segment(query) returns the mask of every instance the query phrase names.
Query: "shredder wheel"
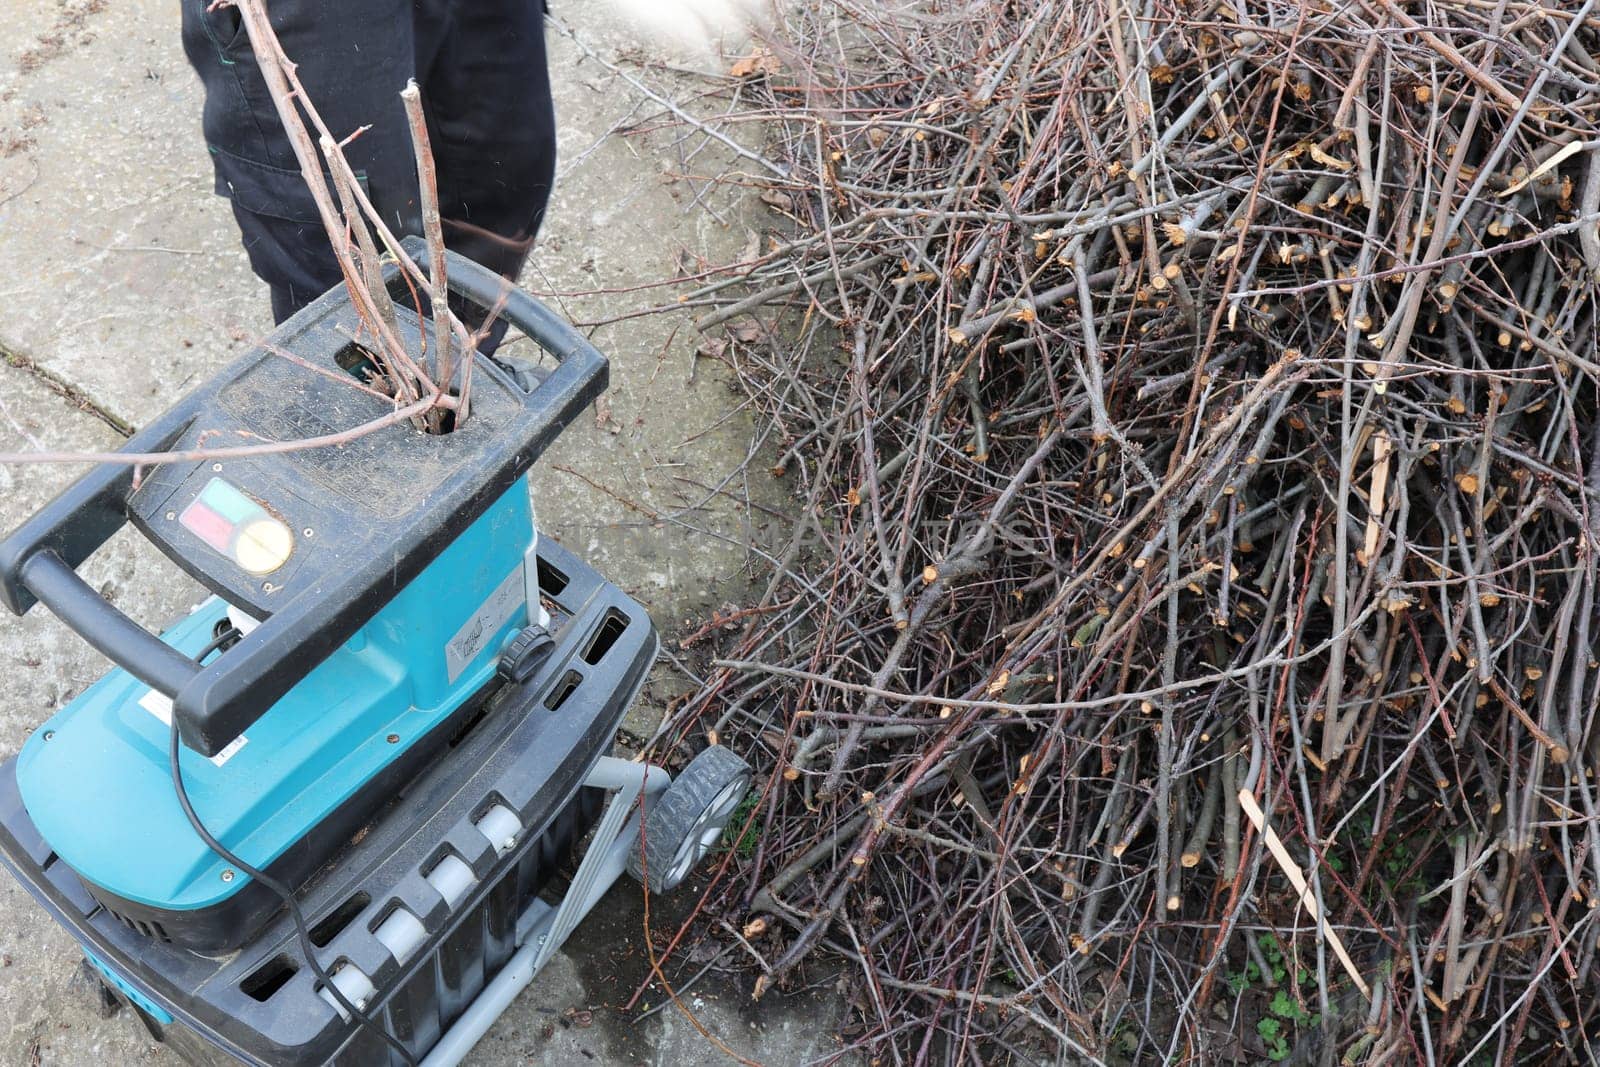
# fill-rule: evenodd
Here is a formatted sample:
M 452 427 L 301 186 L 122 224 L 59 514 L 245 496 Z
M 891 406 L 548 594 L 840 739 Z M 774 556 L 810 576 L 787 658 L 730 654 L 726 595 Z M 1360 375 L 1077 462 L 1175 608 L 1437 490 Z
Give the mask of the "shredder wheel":
M 725 747 L 716 744 L 697 755 L 673 781 L 659 799 L 648 805 L 641 849 L 637 846 L 629 858 L 629 872 L 654 892 L 668 892 L 683 882 L 696 863 L 714 847 L 749 789 L 753 774 L 746 762 Z

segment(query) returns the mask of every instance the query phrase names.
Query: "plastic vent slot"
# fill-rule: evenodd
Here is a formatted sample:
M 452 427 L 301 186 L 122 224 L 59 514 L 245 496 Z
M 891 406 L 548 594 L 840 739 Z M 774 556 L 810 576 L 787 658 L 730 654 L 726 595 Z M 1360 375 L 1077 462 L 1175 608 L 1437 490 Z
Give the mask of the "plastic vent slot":
M 309 932 L 310 939 L 317 948 L 324 948 L 370 904 L 370 896 L 364 892 L 358 892 L 350 897 L 316 923 Z
M 542 558 L 537 558 L 536 572 L 539 589 L 543 593 L 549 596 L 558 596 L 570 582 L 567 575 L 557 569 Z
M 599 626 L 582 655 L 583 661 L 592 665 L 598 665 L 626 630 L 630 619 L 615 608 L 607 610 Z
M 559 709 L 576 689 L 582 680 L 582 676 L 575 670 L 569 669 L 545 699 L 545 706 L 550 710 L 554 711 Z
M 246 995 L 259 1002 L 266 1002 L 294 976 L 298 969 L 295 963 L 286 955 L 280 954 L 254 970 L 240 984 L 240 988 Z
M 164 928 L 159 922 L 138 920 L 130 917 L 108 908 L 108 912 L 121 923 L 143 936 L 154 939 L 164 941 L 169 940 Z

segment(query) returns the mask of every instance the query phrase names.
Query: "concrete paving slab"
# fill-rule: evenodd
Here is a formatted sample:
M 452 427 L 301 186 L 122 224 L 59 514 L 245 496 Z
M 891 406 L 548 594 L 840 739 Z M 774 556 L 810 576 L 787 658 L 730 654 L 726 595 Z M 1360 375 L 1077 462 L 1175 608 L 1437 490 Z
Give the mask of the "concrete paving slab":
M 6 1064 L 133 1063 L 162 1057 L 137 1027 L 99 1019 L 77 974 L 79 955 L 74 943 L 8 875 L 0 874 L 0 1061 Z M 33 612 L 21 619 L 6 618 L 0 629 L 0 758 L 10 758 L 40 721 L 105 671 L 105 661 L 47 612 Z M 199 599 L 200 590 L 141 537 L 119 535 L 83 568 L 86 579 L 114 602 L 156 627 L 176 616 Z M 44 438 L 60 449 L 114 448 L 120 437 L 95 415 L 80 410 L 23 370 L 0 364 L 0 450 L 28 449 Z M 0 528 L 9 529 L 53 496 L 70 472 L 57 467 L 0 466 Z
M 590 330 L 593 342 L 613 359 L 611 389 L 600 409 L 564 434 L 532 481 L 542 524 L 639 598 L 666 633 L 742 592 L 751 545 L 766 538 L 779 488 L 764 474 L 751 486 L 740 472 L 752 447 L 751 424 L 721 366 L 695 356 L 701 339 L 687 314 L 623 317 L 673 300 L 673 288 L 641 285 L 677 276 L 679 263 L 732 261 L 762 227 L 766 209 L 746 193 L 677 179 L 678 174 L 717 174 L 729 164 L 725 154 L 678 127 L 640 135 L 628 130 L 659 111 L 558 32 L 548 33 L 559 133 L 558 179 L 541 238 L 522 281 L 577 323 L 621 320 Z M 617 22 L 604 5 L 562 6 L 586 45 L 607 56 L 619 49 L 639 54 L 640 27 Z M 648 705 L 658 709 L 679 686 L 666 672 L 658 672 Z M 647 713 L 630 717 L 626 728 L 646 737 L 654 725 Z M 764 473 L 772 463 L 757 463 L 751 468 Z
M 631 883 L 612 892 L 580 928 L 581 945 L 558 956 L 478 1045 L 470 1062 L 475 1067 L 516 1067 L 528 1064 L 587 1067 L 605 1064 L 675 1067 L 686 1064 L 732 1064 L 742 1060 L 771 1067 L 827 1062 L 849 1066 L 860 1061 L 838 1056 L 838 1034 L 845 1021 L 843 1001 L 827 986 L 790 993 L 774 991 L 753 1002 L 748 979 L 733 979 L 711 959 L 688 968 L 690 975 L 709 962 L 713 971 L 671 1001 L 655 986 L 629 1012 L 623 1008 L 650 973 L 642 897 Z M 693 879 L 673 895 L 651 899 L 650 938 L 659 945 L 671 936 L 704 887 Z
M 271 327 L 264 290 L 250 273 L 226 204 L 215 196 L 199 130 L 200 92 L 181 55 L 176 12 L 168 0 L 6 0 L 0 31 L 0 260 L 11 265 L 0 283 L 0 449 L 112 447 L 121 427 L 141 425 Z M 608 400 L 565 434 L 533 481 L 542 526 L 642 600 L 664 632 L 741 593 L 750 544 L 764 532 L 744 497 L 778 506 L 773 486 L 746 485 L 739 471 L 751 447 L 750 425 L 720 367 L 693 354 L 699 340 L 686 316 L 659 316 L 599 327 L 592 338 L 614 361 Z M 762 228 L 761 209 L 728 190 L 705 190 L 679 174 L 716 174 L 727 162 L 680 128 L 633 135 L 626 127 L 654 114 L 625 85 L 560 36 L 550 36 L 562 159 L 545 233 L 524 281 L 579 322 L 617 316 L 658 303 L 670 290 L 636 287 L 673 274 L 681 262 L 732 260 Z M 545 975 L 510 1009 L 470 1061 L 482 1065 L 713 1062 L 726 1058 L 673 1008 L 630 1027 L 618 1007 L 644 977 L 638 888 L 619 884 Z M 72 945 L 8 879 L 0 878 L 0 1063 L 175 1062 L 125 1018 L 102 1021 L 83 1005 Z M 29 730 L 105 670 L 104 662 L 53 619 L 0 620 L 0 756 L 13 753 Z M 704 1026 L 741 1055 L 772 1064 L 803 1063 L 832 1051 L 840 1004 L 828 995 L 752 1005 L 741 982 L 712 976 L 695 987 L 689 1002 Z M 156 627 L 188 608 L 201 592 L 138 537 L 118 536 L 86 569 L 91 581 L 138 619 Z M 0 467 L 0 528 L 7 529 L 71 480 L 62 467 Z M 572 5 L 562 12 L 592 46 L 608 57 L 648 39 L 599 6 Z M 629 731 L 647 736 L 680 680 L 661 670 L 628 723 Z
M 6 13 L 12 27 L 0 48 L 0 130 L 9 131 L 14 146 L 0 150 L 0 256 L 17 265 L 0 284 L 0 298 L 10 310 L 0 334 L 7 346 L 81 389 L 90 400 L 135 426 L 147 420 L 270 325 L 270 316 L 244 258 L 226 203 L 211 195 L 209 166 L 198 130 L 200 91 L 181 54 L 175 6 L 155 0 L 56 0 Z

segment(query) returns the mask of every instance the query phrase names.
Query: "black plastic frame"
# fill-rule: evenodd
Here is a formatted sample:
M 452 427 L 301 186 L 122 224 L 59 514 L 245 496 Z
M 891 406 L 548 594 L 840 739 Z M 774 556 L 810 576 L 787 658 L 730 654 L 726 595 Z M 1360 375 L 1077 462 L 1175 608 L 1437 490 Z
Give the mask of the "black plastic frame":
M 103 464 L 94 468 L 0 542 L 0 602 L 19 615 L 42 602 L 98 650 L 172 700 L 184 743 L 207 756 L 217 754 L 352 635 L 513 484 L 608 383 L 608 362 L 581 334 L 530 296 L 472 261 L 449 253 L 450 290 L 486 308 L 502 307 L 502 314 L 560 362 L 558 367 L 529 393 L 488 360 L 478 356 L 474 371 L 485 414 L 460 432 L 426 442 L 402 423 L 371 435 L 387 451 L 421 450 L 452 465 L 449 475 L 399 524 L 371 524 L 349 551 L 305 581 L 276 591 L 197 563 L 182 543 L 159 538 L 132 499 L 150 488 L 134 489 L 132 464 Z M 265 619 L 255 630 L 202 669 L 188 662 L 93 591 L 75 570 L 131 518 L 177 563 L 229 601 Z M 253 372 L 283 364 L 275 352 L 287 350 L 335 369 L 332 356 L 356 319 L 343 287 L 330 291 L 128 441 L 121 452 L 147 453 L 192 450 L 220 409 L 225 392 Z M 192 477 L 197 463 L 181 461 L 157 470 L 150 480 Z M 302 373 L 299 385 L 317 388 L 320 376 Z M 422 244 L 408 238 L 407 249 L 420 256 Z

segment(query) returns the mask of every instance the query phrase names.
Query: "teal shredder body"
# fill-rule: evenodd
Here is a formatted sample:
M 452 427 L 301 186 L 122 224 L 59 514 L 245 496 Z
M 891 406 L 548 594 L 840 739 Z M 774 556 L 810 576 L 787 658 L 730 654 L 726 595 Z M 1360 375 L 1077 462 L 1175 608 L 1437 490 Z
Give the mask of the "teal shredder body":
M 523 566 L 536 537 L 525 477 L 512 487 L 352 637 L 285 695 L 235 743 L 211 759 L 183 746 L 179 756 L 188 795 L 205 825 L 223 844 L 255 867 L 265 869 L 404 755 L 414 743 L 445 723 L 493 679 L 499 652 L 510 637 L 529 624 Z M 170 703 L 120 667 L 102 677 L 30 736 L 17 759 L 18 785 L 29 814 L 61 858 L 83 878 L 122 901 L 168 912 L 212 908 L 238 892 L 250 881 L 214 855 L 192 829 L 176 800 L 169 771 Z M 191 657 L 206 648 L 226 614 L 225 604 L 213 597 L 161 635 L 164 642 Z

